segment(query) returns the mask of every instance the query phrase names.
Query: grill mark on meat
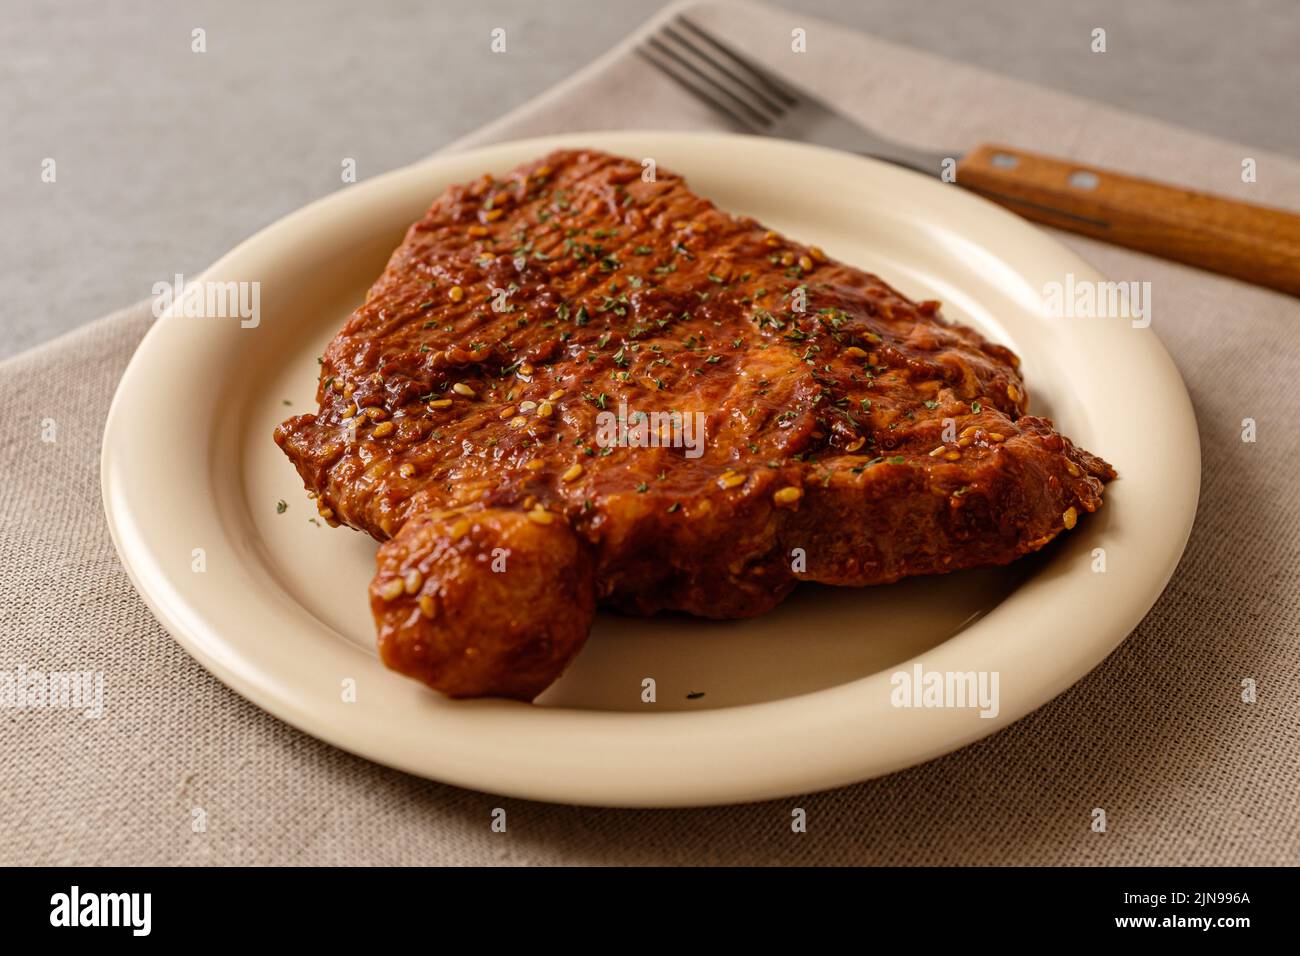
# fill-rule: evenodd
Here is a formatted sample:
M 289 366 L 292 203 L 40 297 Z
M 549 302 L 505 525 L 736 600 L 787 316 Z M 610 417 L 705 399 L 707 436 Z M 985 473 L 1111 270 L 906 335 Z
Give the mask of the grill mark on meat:
M 855 586 L 1010 561 L 1039 548 L 1099 505 L 1112 467 L 1058 435 L 1049 421 L 1026 414 L 1028 395 L 1013 352 L 941 317 L 938 302 L 913 303 L 875 277 L 715 207 L 661 167 L 654 182 L 642 182 L 639 162 L 588 150 L 560 151 L 498 178 L 450 187 L 409 231 L 385 270 L 323 355 L 317 414 L 289 418 L 274 434 L 330 522 L 360 528 L 382 542 L 371 596 L 384 662 L 453 696 L 501 695 L 530 700 L 556 678 L 584 641 L 597 602 L 643 615 L 672 609 L 709 617 L 748 617 L 775 607 L 800 579 Z M 708 439 L 698 459 L 678 448 L 596 447 L 597 415 L 623 403 L 634 412 L 703 412 Z M 794 547 L 807 553 L 807 570 L 796 575 L 788 564 Z

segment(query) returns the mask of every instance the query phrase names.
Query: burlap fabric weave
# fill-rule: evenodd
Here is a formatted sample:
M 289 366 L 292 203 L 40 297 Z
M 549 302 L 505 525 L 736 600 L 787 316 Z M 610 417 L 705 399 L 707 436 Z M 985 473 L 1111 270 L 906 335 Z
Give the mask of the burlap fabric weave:
M 506 800 L 409 777 L 337 751 L 265 715 L 209 676 L 163 631 L 133 591 L 109 541 L 98 493 L 98 454 L 105 414 L 120 374 L 152 318 L 147 304 L 128 308 L 0 365 L 0 666 L 104 671 L 106 710 L 98 721 L 60 710 L 10 709 L 0 712 L 0 863 L 445 863 L 1291 864 L 1300 846 L 1300 624 L 1300 495 L 1295 470 L 1300 457 L 1300 301 L 1072 236 L 1061 236 L 1107 276 L 1153 283 L 1154 327 L 1186 378 L 1199 418 L 1204 470 L 1200 513 L 1186 554 L 1168 589 L 1136 632 L 1095 672 L 1050 704 L 1001 733 L 940 760 L 880 780 L 791 801 L 702 810 L 636 811 L 575 808 Z M 890 136 L 934 149 L 1001 141 L 1259 202 L 1300 209 L 1300 164 L 979 71 L 768 7 L 705 2 L 692 16 Z M 591 68 L 457 146 L 553 132 L 601 128 L 715 128 L 716 119 L 631 53 L 631 39 Z M 790 29 L 808 30 L 810 55 L 790 56 Z M 509 833 L 491 833 L 489 813 L 497 805 L 509 811 Z M 808 833 L 791 833 L 790 806 L 808 810 Z M 1240 162 L 1249 155 L 1258 162 L 1258 183 L 1242 183 Z M 1107 810 L 1106 833 L 1090 829 L 1093 807 Z M 1257 421 L 1258 441 L 1240 440 L 1244 418 Z M 1241 700 L 1244 678 L 1256 681 L 1256 702 Z M 45 420 L 57 422 L 57 440 L 41 441 Z M 195 807 L 205 812 L 205 833 L 191 827 Z

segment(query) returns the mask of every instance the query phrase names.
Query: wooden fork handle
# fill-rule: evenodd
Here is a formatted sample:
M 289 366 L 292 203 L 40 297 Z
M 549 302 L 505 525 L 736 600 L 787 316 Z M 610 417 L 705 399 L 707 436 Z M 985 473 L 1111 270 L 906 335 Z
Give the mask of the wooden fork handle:
M 1197 192 L 1003 146 L 984 144 L 963 158 L 957 166 L 956 182 L 1032 220 L 1300 296 L 1300 215 Z

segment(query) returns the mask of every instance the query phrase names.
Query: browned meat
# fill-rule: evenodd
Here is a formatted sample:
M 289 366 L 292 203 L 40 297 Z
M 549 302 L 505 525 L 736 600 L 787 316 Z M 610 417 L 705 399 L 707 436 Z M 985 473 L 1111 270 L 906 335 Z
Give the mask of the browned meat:
M 938 316 L 938 302 L 912 303 L 875 277 L 714 207 L 664 170 L 647 183 L 638 162 L 587 150 L 556 153 L 507 175 L 450 188 L 410 230 L 385 271 L 323 356 L 318 414 L 291 418 L 275 434 L 329 522 L 349 524 L 383 541 L 371 593 L 383 660 L 390 666 L 454 696 L 534 697 L 555 679 L 582 646 L 597 603 L 640 615 L 668 609 L 721 618 L 756 616 L 777 605 L 799 580 L 858 586 L 1011 561 L 1044 545 L 1098 506 L 1112 467 L 1055 433 L 1051 422 L 1025 414 L 1028 397 L 1012 352 Z

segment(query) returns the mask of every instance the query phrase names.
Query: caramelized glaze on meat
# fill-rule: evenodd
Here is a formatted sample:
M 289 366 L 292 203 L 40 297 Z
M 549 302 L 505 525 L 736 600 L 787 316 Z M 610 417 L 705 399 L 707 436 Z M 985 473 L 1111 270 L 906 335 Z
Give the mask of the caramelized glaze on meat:
M 582 646 L 598 603 L 640 615 L 668 609 L 721 618 L 756 616 L 777 605 L 799 580 L 858 586 L 1009 561 L 1041 547 L 1099 505 L 1112 468 L 1026 412 L 1028 395 L 1012 352 L 940 317 L 938 302 L 912 303 L 878 278 L 713 206 L 664 169 L 647 183 L 640 162 L 588 150 L 560 151 L 505 175 L 449 188 L 411 229 L 371 291 L 323 355 L 318 413 L 286 420 L 274 434 L 328 520 L 363 530 L 383 542 L 370 595 L 385 663 L 453 696 L 534 697 L 553 681 Z M 647 446 L 652 413 L 702 414 L 704 439 L 699 449 Z M 602 442 L 600 429 L 623 410 L 639 447 Z M 796 547 L 807 557 L 804 571 L 791 570 Z

